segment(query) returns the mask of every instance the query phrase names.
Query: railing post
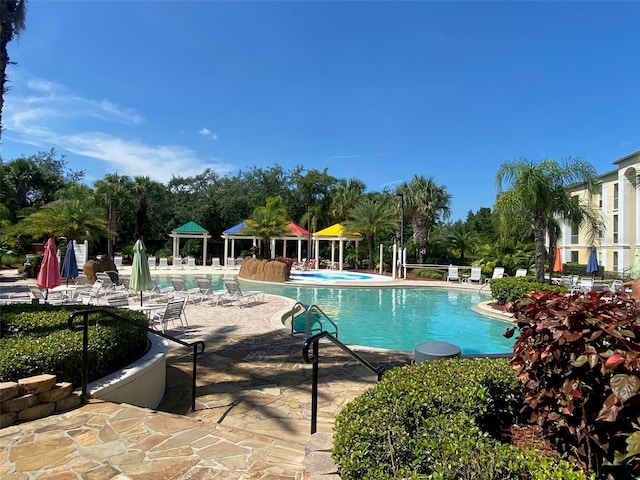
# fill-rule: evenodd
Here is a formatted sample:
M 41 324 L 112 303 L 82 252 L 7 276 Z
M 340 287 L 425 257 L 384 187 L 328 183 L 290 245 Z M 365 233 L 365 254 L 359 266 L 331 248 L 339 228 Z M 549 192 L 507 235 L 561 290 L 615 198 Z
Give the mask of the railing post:
M 82 357 L 83 355 L 82 364 L 82 402 L 85 403 L 89 400 L 88 389 L 88 333 L 88 312 L 84 312 L 82 316 L 83 316 L 83 336 Z
M 192 412 L 196 411 L 195 410 L 196 402 L 196 382 L 197 360 L 197 355 L 198 345 L 196 342 L 193 346 L 193 353 L 192 378 L 191 407 Z
M 316 433 L 317 429 L 317 421 L 318 399 L 319 358 L 318 353 L 319 343 L 319 339 L 316 338 L 313 343 L 313 357 L 315 360 L 313 363 L 312 386 L 311 427 L 311 434 Z

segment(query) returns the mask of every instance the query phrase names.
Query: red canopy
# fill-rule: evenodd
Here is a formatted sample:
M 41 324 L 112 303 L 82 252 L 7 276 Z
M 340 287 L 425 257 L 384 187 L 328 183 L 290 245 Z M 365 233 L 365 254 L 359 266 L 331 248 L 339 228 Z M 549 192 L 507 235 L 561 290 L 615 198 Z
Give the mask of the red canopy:
M 308 236 L 309 232 L 305 229 L 292 222 L 289 225 L 290 231 L 292 235 L 304 236 Z

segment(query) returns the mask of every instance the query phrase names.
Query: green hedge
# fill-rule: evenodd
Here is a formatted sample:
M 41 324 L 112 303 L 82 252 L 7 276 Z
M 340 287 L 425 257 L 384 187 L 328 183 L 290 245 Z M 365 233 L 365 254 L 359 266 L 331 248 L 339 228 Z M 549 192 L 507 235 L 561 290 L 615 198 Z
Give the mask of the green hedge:
M 515 375 L 507 359 L 455 359 L 427 362 L 395 369 L 387 373 L 378 384 L 345 406 L 336 418 L 334 437 L 333 455 L 343 480 L 406 478 L 453 480 L 462 478 L 491 479 L 525 478 L 530 479 L 585 479 L 584 473 L 565 460 L 541 456 L 537 452 L 517 448 L 498 439 L 498 432 L 514 421 L 523 402 Z
M 500 305 L 515 301 L 524 298 L 532 291 L 543 291 L 566 292 L 566 287 L 562 286 L 545 284 L 546 283 L 538 283 L 534 277 L 506 277 L 502 278 L 493 279 L 489 280 L 493 300 Z
M 82 349 L 82 333 L 69 330 L 66 325 L 69 318 L 77 310 L 86 310 L 87 306 L 8 305 L 0 308 L 0 382 L 17 380 L 23 378 L 44 373 L 55 374 L 59 381 L 68 381 L 79 387 L 81 381 Z M 116 321 L 106 314 L 94 314 L 89 317 L 89 381 L 93 381 L 117 370 L 138 358 L 147 349 L 147 333 L 121 322 Z M 112 309 L 119 314 L 138 322 L 146 327 L 148 320 L 142 313 Z

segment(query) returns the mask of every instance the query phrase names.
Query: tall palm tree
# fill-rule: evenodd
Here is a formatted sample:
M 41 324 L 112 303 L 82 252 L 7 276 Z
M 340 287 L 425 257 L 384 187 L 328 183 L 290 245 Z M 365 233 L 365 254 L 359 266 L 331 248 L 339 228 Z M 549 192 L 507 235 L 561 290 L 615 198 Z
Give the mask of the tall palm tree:
M 114 257 L 114 242 L 117 237 L 117 227 L 118 213 L 123 210 L 132 189 L 131 183 L 128 177 L 115 174 L 107 174 L 102 178 L 94 183 L 96 197 L 105 205 L 107 212 L 107 226 L 109 233 L 107 241 L 107 255 L 110 259 Z
M 2 113 L 4 101 L 4 95 L 8 90 L 6 86 L 7 79 L 6 74 L 6 68 L 10 61 L 7 46 L 13 39 L 21 34 L 25 27 L 26 9 L 26 0 L 1 0 L 0 3 L 0 140 L 2 135 Z
M 339 184 L 333 193 L 331 201 L 331 215 L 334 221 L 340 222 L 347 218 L 352 207 L 358 203 L 362 198 L 366 189 L 366 185 L 361 181 L 354 178 L 347 180 L 340 180 Z
M 282 198 L 278 196 L 274 197 L 267 197 L 265 206 L 257 207 L 253 212 L 250 218 L 246 220 L 247 228 L 245 229 L 247 233 L 254 235 L 264 241 L 265 245 L 265 258 L 271 258 L 270 246 L 272 238 L 279 237 L 289 232 L 289 228 L 290 218 Z
M 363 235 L 367 240 L 369 258 L 368 263 L 370 269 L 374 268 L 374 260 L 375 236 L 394 231 L 398 228 L 398 221 L 393 207 L 381 199 L 376 200 L 369 198 L 365 198 L 352 208 L 350 214 L 350 219 L 345 222 L 345 229 L 350 232 L 357 232 Z
M 588 193 L 593 193 L 597 179 L 595 168 L 588 162 L 579 157 L 573 158 L 566 158 L 561 165 L 554 160 L 547 159 L 537 162 L 523 158 L 503 163 L 496 174 L 498 193 L 495 205 L 495 210 L 502 222 L 509 222 L 511 218 L 519 218 L 527 219 L 532 230 L 534 239 L 536 276 L 538 282 L 544 282 L 545 248 L 545 238 L 552 218 L 557 217 L 568 220 L 577 225 L 585 225 L 592 240 L 602 234 L 602 223 L 597 214 L 585 203 L 581 203 L 579 198 L 570 194 L 566 187 L 576 183 L 584 183 Z
M 477 244 L 477 237 L 476 232 L 468 231 L 462 226 L 457 226 L 452 229 L 447 238 L 449 244 L 454 253 L 458 255 L 459 264 L 464 264 L 465 259 L 465 255 L 473 250 Z
M 397 193 L 402 193 L 404 201 L 405 215 L 411 219 L 414 241 L 418 247 L 419 257 L 419 263 L 424 263 L 424 257 L 431 232 L 438 223 L 449 218 L 451 214 L 451 195 L 447 192 L 445 187 L 438 185 L 432 177 L 427 178 L 416 175 L 409 183 L 405 182 L 400 186 Z

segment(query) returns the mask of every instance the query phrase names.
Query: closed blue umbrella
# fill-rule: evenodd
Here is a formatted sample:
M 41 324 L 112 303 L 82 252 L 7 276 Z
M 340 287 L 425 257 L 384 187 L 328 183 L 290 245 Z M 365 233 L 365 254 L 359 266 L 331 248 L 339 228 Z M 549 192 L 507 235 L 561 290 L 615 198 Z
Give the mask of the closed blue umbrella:
M 136 242 L 133 248 L 133 256 L 129 288 L 135 291 L 140 291 L 140 301 L 142 306 L 142 293 L 143 291 L 152 289 L 155 285 L 150 273 L 149 266 L 146 253 L 146 249 L 143 242 L 139 238 Z
M 70 240 L 67 245 L 65 255 L 63 262 L 61 273 L 61 277 L 66 278 L 68 283 L 69 279 L 78 278 L 78 267 L 72 240 Z
M 599 271 L 599 267 L 596 255 L 596 249 L 593 245 L 590 250 L 590 252 L 586 270 L 588 274 L 593 274 L 598 272 Z

